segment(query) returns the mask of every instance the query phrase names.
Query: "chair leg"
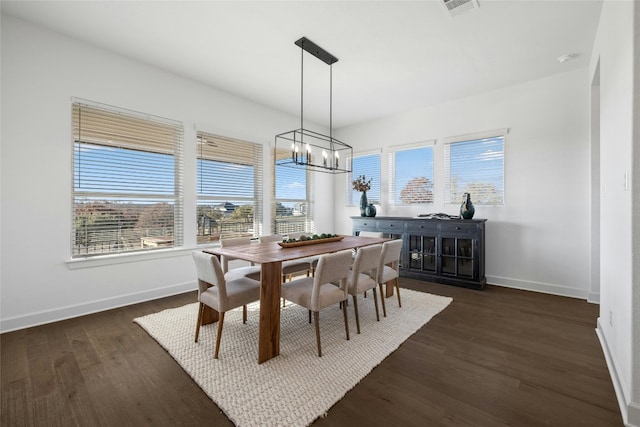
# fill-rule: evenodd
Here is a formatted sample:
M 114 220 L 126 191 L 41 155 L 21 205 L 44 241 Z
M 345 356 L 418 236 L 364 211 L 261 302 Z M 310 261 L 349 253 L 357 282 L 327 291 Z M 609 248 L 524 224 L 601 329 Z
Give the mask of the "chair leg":
M 400 307 L 402 307 L 401 304 L 400 290 L 399 285 L 399 281 L 397 277 L 395 280 L 395 287 L 396 289 L 399 306 Z
M 379 315 L 379 311 L 377 295 L 376 288 L 374 288 L 376 287 L 372 288 L 373 295 L 377 321 L 380 321 Z
M 380 299 L 382 303 L 383 312 L 383 316 L 386 317 L 386 313 L 385 296 L 383 286 L 380 282 L 379 286 L 380 292 Z
M 359 314 L 358 310 L 357 299 L 356 295 L 353 295 L 352 297 L 353 299 L 355 315 L 357 330 L 357 334 L 360 334 Z
M 317 347 L 318 353 L 318 357 L 322 357 L 321 348 L 320 332 L 319 325 L 319 313 L 318 311 L 314 311 L 315 328 L 316 332 Z
M 243 305 L 243 324 L 245 324 L 247 320 L 247 306 L 245 305 Z
M 346 304 L 343 304 L 343 311 L 345 326 L 346 335 L 346 339 L 348 340 L 350 339 L 349 334 L 349 330 L 348 321 Z
M 218 356 L 221 339 L 222 332 L 225 312 L 221 312 L 220 315 L 218 322 L 218 332 L 216 341 L 215 346 L 214 358 L 218 360 Z
M 195 336 L 195 342 L 198 342 L 199 335 L 199 331 L 202 321 L 203 314 L 204 310 L 204 305 L 203 303 L 199 303 L 198 313 L 196 329 Z
M 308 310 L 308 316 L 310 325 L 312 323 L 312 319 L 311 318 L 312 314 L 310 313 L 312 313 L 311 310 Z

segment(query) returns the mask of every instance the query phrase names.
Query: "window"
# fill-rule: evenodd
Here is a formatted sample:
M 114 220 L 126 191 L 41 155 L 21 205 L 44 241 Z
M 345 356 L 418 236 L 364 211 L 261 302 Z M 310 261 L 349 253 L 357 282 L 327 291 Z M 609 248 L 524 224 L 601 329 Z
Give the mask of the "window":
M 403 147 L 396 147 L 391 150 L 389 158 L 390 182 L 390 204 L 395 205 L 404 205 L 433 203 L 434 199 L 433 184 L 433 142 Z
M 371 188 L 367 192 L 367 196 L 369 203 L 381 203 L 381 178 L 380 163 L 381 157 L 379 153 L 370 154 L 354 156 L 352 163 L 352 170 L 351 174 L 347 174 L 347 205 L 358 206 L 361 195 L 361 192 L 354 190 L 352 182 L 363 174 L 367 180 L 371 179 Z
M 274 202 L 272 214 L 273 222 L 272 233 L 285 234 L 296 232 L 314 232 L 313 211 L 312 202 L 313 198 L 309 172 L 305 168 L 285 166 L 280 163 L 288 161 L 291 155 L 290 151 L 277 149 L 273 151 L 276 158 L 273 174 L 274 174 L 273 184 Z
M 444 155 L 445 163 L 445 202 L 453 204 L 461 203 L 464 193 L 470 193 L 474 205 L 504 205 L 504 141 L 507 129 L 462 137 L 445 139 Z
M 197 239 L 199 244 L 205 244 L 219 240 L 220 236 L 231 237 L 247 236 L 254 237 L 262 233 L 263 173 L 263 145 L 221 137 L 201 132 L 197 132 Z
M 182 195 L 182 123 L 105 106 L 74 102 L 72 108 L 74 178 L 73 182 L 72 231 L 72 257 L 81 257 L 174 247 L 183 245 Z

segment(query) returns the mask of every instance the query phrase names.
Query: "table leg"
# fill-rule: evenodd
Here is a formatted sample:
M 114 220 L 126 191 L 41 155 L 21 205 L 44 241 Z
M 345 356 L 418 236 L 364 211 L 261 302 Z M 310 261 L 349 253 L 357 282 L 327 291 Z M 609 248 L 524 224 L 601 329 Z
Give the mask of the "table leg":
M 203 312 L 202 323 L 200 324 L 204 325 L 214 323 L 218 321 L 220 316 L 218 311 L 206 305 L 205 306 Z
M 219 312 L 216 310 L 206 305 L 204 305 L 203 315 L 201 321 L 201 325 L 204 325 L 214 323 L 218 321 L 220 316 Z M 211 285 L 207 283 L 207 287 L 211 287 Z
M 258 363 L 262 363 L 278 355 L 279 355 L 280 335 L 280 306 L 281 288 L 282 262 L 261 263 L 260 312 L 259 339 L 258 359 Z

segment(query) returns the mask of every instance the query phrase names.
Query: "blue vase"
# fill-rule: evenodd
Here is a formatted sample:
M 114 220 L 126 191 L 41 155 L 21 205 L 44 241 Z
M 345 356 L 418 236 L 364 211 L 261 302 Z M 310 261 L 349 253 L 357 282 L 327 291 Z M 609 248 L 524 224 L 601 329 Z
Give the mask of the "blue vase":
M 475 212 L 475 209 L 472 202 L 471 203 L 470 194 L 468 193 L 464 193 L 463 197 L 463 201 L 461 206 L 460 209 L 460 216 L 464 219 L 472 219 Z
M 360 212 L 362 217 L 366 217 L 366 210 L 368 206 L 368 201 L 366 193 L 366 191 L 363 191 L 360 200 Z
M 373 204 L 369 204 L 366 209 L 365 212 L 367 217 L 375 217 L 377 212 L 376 208 Z

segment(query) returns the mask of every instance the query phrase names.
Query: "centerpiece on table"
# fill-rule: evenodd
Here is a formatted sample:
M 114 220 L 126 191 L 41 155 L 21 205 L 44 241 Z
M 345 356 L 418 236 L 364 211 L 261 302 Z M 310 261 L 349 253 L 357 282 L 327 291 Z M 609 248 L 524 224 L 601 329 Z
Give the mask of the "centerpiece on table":
M 319 234 L 321 235 L 316 234 L 309 236 L 303 235 L 299 238 L 285 239 L 281 242 L 278 242 L 278 245 L 284 248 L 294 247 L 307 245 L 321 243 L 343 240 L 345 236 L 341 236 L 336 234 L 325 233 Z
M 374 205 L 368 203 L 367 195 L 366 193 L 369 189 L 370 191 L 372 179 L 366 180 L 365 175 L 360 175 L 356 180 L 352 181 L 353 189 L 362 193 L 360 200 L 360 213 L 362 217 L 375 217 L 376 213 L 376 209 Z

